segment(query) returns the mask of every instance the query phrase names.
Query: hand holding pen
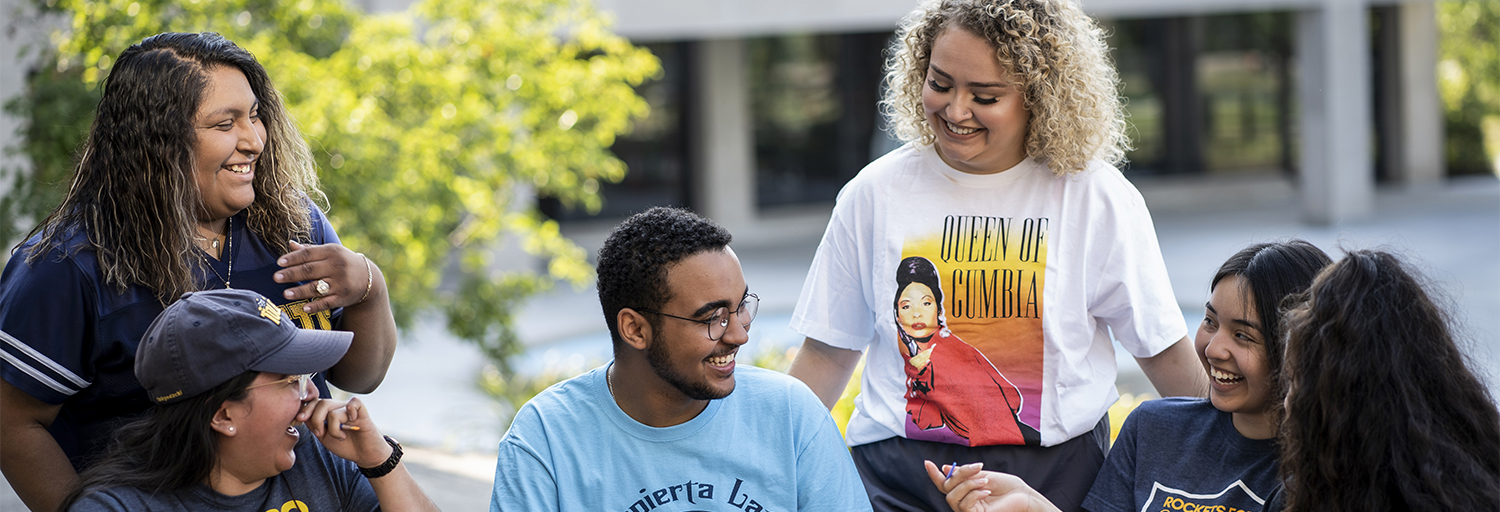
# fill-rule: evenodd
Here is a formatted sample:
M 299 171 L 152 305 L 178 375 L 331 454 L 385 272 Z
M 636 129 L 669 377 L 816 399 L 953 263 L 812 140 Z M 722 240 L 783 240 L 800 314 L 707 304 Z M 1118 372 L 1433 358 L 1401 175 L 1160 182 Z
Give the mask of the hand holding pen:
M 1026 512 L 1059 511 L 1056 507 L 1016 476 L 1004 473 L 982 471 L 983 463 L 973 463 L 961 466 L 955 462 L 946 466 L 946 474 L 940 471 L 939 467 L 930 461 L 923 461 L 930 478 L 945 496 L 950 508 L 956 512 L 986 512 L 1007 511 Z

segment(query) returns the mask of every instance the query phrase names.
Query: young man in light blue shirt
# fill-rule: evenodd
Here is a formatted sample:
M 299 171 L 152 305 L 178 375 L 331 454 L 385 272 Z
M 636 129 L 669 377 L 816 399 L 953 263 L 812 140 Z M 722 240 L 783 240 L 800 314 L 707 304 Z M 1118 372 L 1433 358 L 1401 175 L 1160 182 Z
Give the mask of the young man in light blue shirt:
M 598 254 L 598 292 L 614 345 L 614 361 L 548 389 L 523 406 L 500 445 L 491 511 L 576 511 L 733 510 L 760 511 L 871 511 L 870 503 L 836 426 L 816 396 L 799 381 L 779 373 L 752 367 L 737 368 L 735 356 L 745 342 L 760 299 L 748 290 L 727 230 L 684 209 L 655 208 L 628 219 L 613 231 Z

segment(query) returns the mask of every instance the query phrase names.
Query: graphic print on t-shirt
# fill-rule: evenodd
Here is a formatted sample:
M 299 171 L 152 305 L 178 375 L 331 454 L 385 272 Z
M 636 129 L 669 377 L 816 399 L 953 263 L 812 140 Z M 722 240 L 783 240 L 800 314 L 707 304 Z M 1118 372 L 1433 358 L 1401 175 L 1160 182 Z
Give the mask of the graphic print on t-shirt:
M 721 482 L 717 499 L 714 484 L 689 480 L 652 489 L 642 488 L 638 492 L 642 495 L 631 503 L 625 512 L 648 512 L 667 505 L 676 503 L 674 510 L 682 510 L 686 512 L 705 512 L 709 510 L 743 510 L 748 512 L 769 511 L 751 494 L 756 486 L 736 477 L 727 494 L 723 490 L 730 485 Z M 718 502 L 726 503 L 730 506 L 716 504 Z
M 1049 219 L 950 215 L 934 221 L 931 228 L 904 238 L 901 259 L 894 272 L 895 293 L 892 315 L 906 375 L 906 438 L 975 446 L 1041 444 L 1039 434 L 1043 360 L 1042 301 L 1045 277 Z
M 287 315 L 287 316 L 297 323 L 300 329 L 333 330 L 331 310 L 325 310 L 314 313 L 307 313 L 301 308 L 311 302 L 310 298 L 287 303 L 279 306 Z
M 1227 512 L 1258 512 L 1264 509 L 1265 499 L 1257 495 L 1242 481 L 1237 480 L 1224 489 L 1210 494 L 1195 494 L 1165 486 L 1158 482 L 1153 482 L 1152 492 L 1140 512 L 1204 511 Z

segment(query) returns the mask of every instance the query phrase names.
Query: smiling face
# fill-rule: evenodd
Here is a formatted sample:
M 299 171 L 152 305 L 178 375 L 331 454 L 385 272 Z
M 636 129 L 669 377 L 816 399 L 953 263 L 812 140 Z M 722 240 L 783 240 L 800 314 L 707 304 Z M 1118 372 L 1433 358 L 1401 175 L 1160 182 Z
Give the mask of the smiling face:
M 991 174 L 1004 171 L 1021 162 L 1026 156 L 1024 145 L 1030 116 L 1024 105 L 1024 95 L 1011 80 L 1010 74 L 1000 66 L 995 50 L 988 42 L 964 29 L 948 27 L 934 40 L 922 98 L 928 122 L 935 135 L 938 153 L 944 162 L 955 169 L 972 174 Z
M 1215 408 L 1235 414 L 1237 428 L 1246 420 L 1263 421 L 1265 414 L 1269 409 L 1273 386 L 1270 380 L 1270 368 L 1266 365 L 1265 342 L 1259 317 L 1253 306 L 1253 297 L 1242 276 L 1232 275 L 1219 280 L 1206 307 L 1206 312 L 1195 338 L 1195 348 L 1210 377 L 1210 398 Z
M 294 450 L 300 434 L 296 428 L 295 418 L 303 403 L 295 379 L 292 383 L 276 382 L 289 376 L 262 372 L 251 384 L 243 400 L 225 402 L 225 410 L 233 420 L 234 433 L 221 442 L 220 466 L 244 483 L 271 477 L 291 469 L 297 459 Z M 307 393 L 310 400 L 317 400 L 318 392 L 309 380 Z
M 267 133 L 259 117 L 258 100 L 243 73 L 234 67 L 216 66 L 208 70 L 209 82 L 194 120 L 196 139 L 194 147 L 195 159 L 194 179 L 202 202 L 199 221 L 216 221 L 229 217 L 246 208 L 254 201 L 254 162 L 264 149 Z
M 724 335 L 717 341 L 708 339 L 706 325 L 663 316 L 647 348 L 647 359 L 656 376 L 678 393 L 692 400 L 708 400 L 726 397 L 735 389 L 734 371 L 736 354 L 739 347 L 748 341 L 748 328 L 743 326 L 743 319 L 737 314 L 731 318 Z M 698 320 L 708 320 L 721 306 L 731 311 L 738 310 L 748 291 L 738 259 L 731 249 L 720 250 L 708 250 L 685 258 L 667 268 L 667 284 L 673 298 L 659 309 L 662 313 Z
M 911 337 L 920 339 L 930 337 L 940 326 L 937 318 L 938 306 L 932 290 L 925 284 L 913 281 L 904 288 L 898 298 L 896 306 L 898 321 L 903 331 Z

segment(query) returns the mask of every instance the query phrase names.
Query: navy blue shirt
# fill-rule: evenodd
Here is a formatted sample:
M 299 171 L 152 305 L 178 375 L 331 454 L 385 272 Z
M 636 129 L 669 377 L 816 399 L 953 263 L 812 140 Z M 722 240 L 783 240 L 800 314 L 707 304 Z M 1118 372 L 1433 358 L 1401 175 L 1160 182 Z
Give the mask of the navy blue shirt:
M 1092 488 L 1083 503 L 1085 509 L 1095 512 L 1145 512 L 1194 510 L 1224 512 L 1262 512 L 1266 500 L 1278 484 L 1275 446 L 1272 440 L 1245 439 L 1233 426 L 1231 414 L 1215 409 L 1208 400 L 1193 398 L 1167 398 L 1144 402 L 1126 420 Z
M 97 454 L 101 454 L 119 423 L 136 417 L 152 405 L 134 373 L 135 350 L 148 325 L 164 310 L 151 289 L 136 284 L 122 292 L 104 281 L 95 252 L 82 230 L 73 230 L 61 251 L 53 250 L 31 265 L 25 261 L 40 237 L 33 237 L 13 254 L 0 277 L 0 378 L 44 403 L 63 405 L 49 430 L 76 469 L 80 470 Z M 342 311 L 307 314 L 300 309 L 308 300 L 290 302 L 282 296 L 285 289 L 301 283 L 284 284 L 273 281 L 278 255 L 247 228 L 243 212 L 233 217 L 225 262 L 197 254 L 188 257 L 205 257 L 214 271 L 203 272 L 198 283 L 201 289 L 224 289 L 226 277 L 233 288 L 257 291 L 279 305 L 302 328 L 330 330 L 336 325 Z M 338 243 L 337 236 L 320 210 L 310 206 L 312 243 Z M 316 379 L 324 396 L 329 396 L 322 375 Z
M 283 511 L 304 510 L 311 512 L 377 511 L 381 509 L 370 482 L 360 474 L 355 464 L 331 453 L 304 426 L 298 426 L 300 437 L 294 449 L 296 459 L 292 468 L 268 479 L 256 489 L 239 496 L 224 495 L 203 484 L 176 493 L 157 493 L 130 487 L 118 487 L 98 489 L 85 495 L 68 510 L 72 512 L 155 511 L 191 512 L 214 511 Z

